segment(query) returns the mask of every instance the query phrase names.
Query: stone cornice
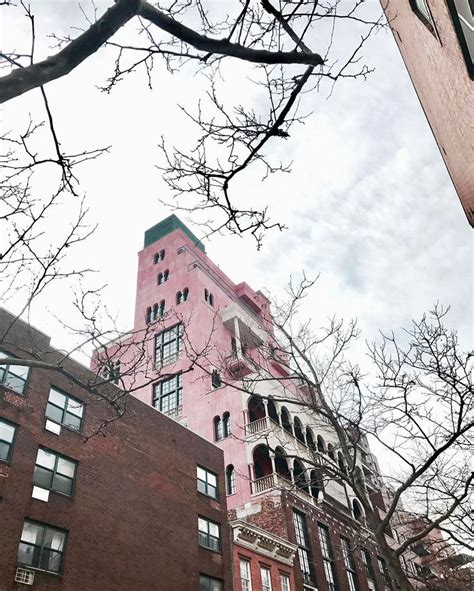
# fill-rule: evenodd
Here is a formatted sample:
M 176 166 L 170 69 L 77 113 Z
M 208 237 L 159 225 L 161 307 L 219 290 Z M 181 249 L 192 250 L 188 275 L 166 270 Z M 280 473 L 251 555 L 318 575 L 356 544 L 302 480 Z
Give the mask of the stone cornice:
M 235 520 L 230 523 L 234 543 L 265 556 L 276 560 L 288 565 L 292 566 L 297 550 L 297 546 L 286 540 L 254 525 L 242 520 Z

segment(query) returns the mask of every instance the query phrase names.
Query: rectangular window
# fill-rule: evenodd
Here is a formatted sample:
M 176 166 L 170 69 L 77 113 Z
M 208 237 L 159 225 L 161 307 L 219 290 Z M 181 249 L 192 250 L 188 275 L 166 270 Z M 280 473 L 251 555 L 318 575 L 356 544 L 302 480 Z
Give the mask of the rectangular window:
M 288 575 L 284 574 L 280 574 L 280 583 L 281 591 L 291 591 L 290 584 L 290 579 Z
M 379 570 L 383 579 L 384 583 L 384 588 L 386 591 L 390 591 L 392 588 L 392 584 L 385 560 L 382 557 L 378 556 L 377 559 Z
M 182 375 L 178 374 L 167 379 L 161 381 L 154 385 L 153 406 L 165 414 L 169 414 L 175 416 L 180 414 L 182 409 Z
M 167 329 L 156 335 L 155 342 L 155 362 L 164 365 L 176 361 L 182 348 L 183 324 L 178 324 L 168 329 Z
M 18 549 L 17 562 L 20 565 L 39 569 L 45 571 L 55 573 L 60 573 L 62 565 L 64 550 L 67 534 L 65 531 L 47 525 L 25 520 Z
M 212 386 L 215 389 L 221 387 L 222 383 L 220 375 L 218 371 L 219 370 L 214 369 L 211 374 L 211 378 Z
M 365 549 L 361 549 L 362 559 L 366 573 L 369 591 L 376 591 L 375 576 L 370 555 L 370 553 Z
M 252 591 L 252 585 L 251 576 L 250 563 L 248 560 L 240 559 L 240 573 L 241 587 L 242 591 Z
M 199 545 L 205 548 L 210 549 L 216 551 L 220 551 L 220 528 L 219 524 L 202 517 L 198 517 Z
M 293 511 L 293 516 L 296 538 L 298 549 L 298 555 L 300 566 L 303 576 L 304 582 L 310 585 L 314 585 L 314 581 L 311 566 L 311 551 L 306 522 L 306 517 L 304 514 L 297 511 Z
M 29 372 L 29 368 L 27 367 L 11 364 L 0 365 L 0 384 L 19 394 L 23 395 Z M 0 350 L 0 352 L 0 358 L 3 358 L 14 357 Z
M 318 524 L 318 530 L 322 553 L 325 576 L 329 591 L 338 591 L 339 587 L 337 577 L 330 537 L 328 528 L 322 524 Z
M 272 591 L 271 574 L 270 570 L 268 568 L 262 567 L 261 566 L 260 573 L 261 571 L 262 591 Z
M 80 431 L 82 424 L 84 409 L 84 404 L 80 401 L 60 391 L 53 387 L 51 387 L 45 414 L 47 418 L 68 428 Z
M 73 494 L 74 480 L 77 466 L 77 462 L 49 450 L 39 447 L 33 477 L 33 484 L 40 487 L 69 496 Z
M 102 370 L 102 376 L 105 380 L 113 382 L 115 384 L 119 384 L 121 373 L 121 360 L 109 360 L 103 365 Z
M 431 13 L 426 0 L 411 0 L 414 7 L 415 12 L 419 13 L 433 28 L 434 24 Z
M 199 591 L 223 591 L 224 588 L 222 580 L 217 579 L 201 574 L 200 577 L 200 582 Z
M 346 571 L 348 581 L 349 589 L 351 591 L 358 591 L 359 587 L 358 585 L 356 567 L 353 555 L 350 550 L 350 545 L 349 541 L 345 538 L 341 538 L 341 544 L 344 564 Z
M 16 434 L 17 426 L 4 419 L 0 418 L 0 461 L 2 460 L 7 462 L 11 461 L 12 452 Z
M 197 487 L 198 491 L 215 499 L 219 498 L 218 497 L 218 492 L 217 475 L 199 466 L 197 466 Z

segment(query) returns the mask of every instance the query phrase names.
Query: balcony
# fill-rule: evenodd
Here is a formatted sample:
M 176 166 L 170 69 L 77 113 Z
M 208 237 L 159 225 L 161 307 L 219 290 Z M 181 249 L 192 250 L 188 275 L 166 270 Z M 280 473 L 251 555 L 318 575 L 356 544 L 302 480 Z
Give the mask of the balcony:
M 251 348 L 261 345 L 266 339 L 266 334 L 263 328 L 243 307 L 236 303 L 232 303 L 220 312 L 219 314 L 225 327 L 229 330 L 233 337 L 244 346 Z
M 273 473 L 251 481 L 251 493 L 253 497 L 272 490 L 282 490 L 289 491 L 296 496 L 300 498 L 307 503 L 315 506 L 323 501 L 323 494 L 321 491 L 317 498 L 304 491 L 279 473 Z
M 242 352 L 235 352 L 226 358 L 226 368 L 230 375 L 235 378 L 240 378 L 245 376 L 251 373 L 255 370 L 251 360 Z

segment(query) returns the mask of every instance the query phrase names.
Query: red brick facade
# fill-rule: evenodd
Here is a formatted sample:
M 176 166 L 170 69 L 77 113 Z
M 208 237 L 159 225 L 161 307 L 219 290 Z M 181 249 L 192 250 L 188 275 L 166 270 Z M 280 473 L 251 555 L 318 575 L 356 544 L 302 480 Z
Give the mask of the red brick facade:
M 24 589 L 24 585 L 14 583 L 19 542 L 25 518 L 68 531 L 61 574 L 35 572 L 34 590 L 102 591 L 199 590 L 199 573 L 224 581 L 223 590 L 232 589 L 229 538 L 227 523 L 222 451 L 155 410 L 135 399 L 128 400 L 125 417 L 106 426 L 106 436 L 96 435 L 84 443 L 84 436 L 96 433 L 102 420 L 111 416 L 110 405 L 100 400 L 59 372 L 32 368 L 22 397 L 0 385 L 0 417 L 18 425 L 10 462 L 0 462 L 0 587 L 1 591 Z M 32 477 L 39 445 L 78 461 L 74 489 L 72 497 L 50 492 L 48 503 L 32 498 Z M 45 411 L 51 384 L 85 403 L 84 431 L 80 433 L 63 427 L 59 436 L 45 430 Z M 0 348 L 21 358 L 32 352 L 48 362 L 56 362 L 60 353 L 50 349 L 46 337 L 25 324 L 17 321 Z M 198 546 L 198 515 L 220 524 L 222 552 L 214 552 Z M 217 474 L 220 492 L 219 501 L 197 492 L 196 468 L 198 464 Z M 66 361 L 64 366 L 69 374 L 82 380 L 95 379 L 93 374 L 73 361 Z M 0 309 L 0 334 L 12 317 Z M 109 385 L 108 394 L 119 390 Z
M 454 23 L 455 0 L 424 0 L 429 9 L 434 27 L 416 11 L 416 0 L 381 0 L 384 9 L 414 86 L 439 148 L 470 224 L 474 226 L 474 139 L 472 117 L 474 110 L 474 85 L 470 76 L 468 61 L 463 52 L 463 48 Z M 420 195 L 420 199 L 429 199 L 431 195 Z

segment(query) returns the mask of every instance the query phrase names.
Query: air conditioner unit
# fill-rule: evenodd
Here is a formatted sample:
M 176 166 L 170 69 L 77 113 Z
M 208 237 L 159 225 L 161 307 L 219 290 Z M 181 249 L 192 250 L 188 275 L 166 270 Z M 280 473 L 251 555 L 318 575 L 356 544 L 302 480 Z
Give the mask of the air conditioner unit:
M 35 576 L 35 572 L 27 569 L 18 567 L 16 570 L 15 578 L 15 582 L 27 585 L 33 585 Z

